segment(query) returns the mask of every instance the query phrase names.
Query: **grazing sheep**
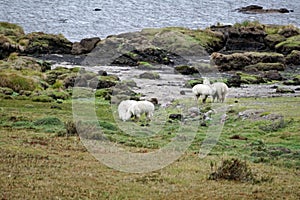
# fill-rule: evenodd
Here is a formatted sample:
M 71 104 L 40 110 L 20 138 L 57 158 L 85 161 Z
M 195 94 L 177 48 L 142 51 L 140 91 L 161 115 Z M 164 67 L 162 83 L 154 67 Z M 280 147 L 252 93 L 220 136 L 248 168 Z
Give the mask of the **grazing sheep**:
M 208 96 L 211 96 L 213 99 L 213 95 L 214 96 L 216 92 L 216 88 L 214 86 L 205 84 L 199 84 L 195 85 L 192 89 L 192 91 L 196 97 L 196 99 L 197 101 L 199 97 L 202 96 L 202 102 L 205 103 Z
M 216 89 L 216 93 L 214 95 L 213 99 L 217 98 L 217 102 L 218 101 L 223 103 L 224 102 L 229 89 L 228 90 L 228 86 L 225 83 L 221 82 L 217 82 L 212 84 Z
M 128 112 L 129 107 L 133 104 L 137 102 L 138 101 L 132 100 L 125 100 L 121 102 L 118 107 L 119 118 L 123 121 L 126 121 L 130 119 L 131 118 L 131 114 L 129 113 Z
M 218 102 L 223 102 L 225 101 L 226 93 L 227 95 L 229 88 L 228 90 L 228 86 L 224 83 L 222 82 L 218 82 L 211 84 L 210 83 L 210 82 L 208 78 L 204 78 L 203 83 L 204 84 L 209 85 L 207 86 L 211 86 L 216 89 L 216 92 L 212 95 L 213 103 L 216 98 Z
M 127 115 L 128 116 L 134 116 L 136 119 L 137 121 L 141 116 L 141 115 L 145 114 L 148 120 L 151 120 L 152 115 L 153 117 L 154 109 L 155 109 L 154 104 L 148 101 L 138 101 L 134 103 L 128 108 Z

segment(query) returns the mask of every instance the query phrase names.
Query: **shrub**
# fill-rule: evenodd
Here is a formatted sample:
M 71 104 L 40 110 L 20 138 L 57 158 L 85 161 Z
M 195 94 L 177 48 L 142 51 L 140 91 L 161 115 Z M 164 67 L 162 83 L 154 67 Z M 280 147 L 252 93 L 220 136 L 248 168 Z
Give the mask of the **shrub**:
M 209 180 L 217 180 L 222 179 L 240 181 L 242 182 L 255 181 L 254 175 L 252 174 L 251 170 L 248 165 L 244 162 L 238 159 L 227 159 L 223 161 L 221 165 L 217 170 L 217 171 L 210 174 L 209 176 Z M 211 167 L 213 167 L 213 164 L 211 164 Z

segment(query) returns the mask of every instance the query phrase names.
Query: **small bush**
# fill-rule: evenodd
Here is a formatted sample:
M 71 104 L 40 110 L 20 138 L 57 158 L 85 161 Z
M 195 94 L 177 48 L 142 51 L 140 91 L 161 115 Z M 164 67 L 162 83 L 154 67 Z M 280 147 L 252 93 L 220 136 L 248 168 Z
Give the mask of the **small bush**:
M 217 180 L 222 179 L 238 181 L 245 182 L 251 182 L 255 181 L 255 180 L 254 176 L 249 167 L 246 163 L 238 159 L 227 159 L 223 161 L 221 165 L 217 170 L 217 171 L 210 174 L 209 176 L 209 180 Z

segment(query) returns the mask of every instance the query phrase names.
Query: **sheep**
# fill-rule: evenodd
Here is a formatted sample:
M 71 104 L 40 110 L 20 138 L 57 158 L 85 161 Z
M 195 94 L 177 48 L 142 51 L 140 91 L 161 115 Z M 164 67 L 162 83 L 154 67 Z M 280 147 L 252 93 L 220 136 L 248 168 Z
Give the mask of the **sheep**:
M 127 112 L 129 108 L 132 104 L 136 103 L 138 101 L 132 100 L 125 100 L 121 102 L 118 107 L 118 111 L 119 117 L 122 121 L 126 121 L 130 119 L 131 118 L 131 114 Z
M 148 101 L 138 101 L 130 105 L 127 111 L 127 116 L 134 116 L 138 121 L 142 114 L 145 114 L 148 120 L 151 120 L 151 118 L 153 115 L 155 107 L 153 103 Z
M 211 96 L 213 99 L 213 95 L 214 96 L 216 92 L 216 88 L 214 86 L 205 84 L 199 84 L 195 85 L 192 89 L 192 91 L 196 97 L 196 99 L 197 101 L 199 97 L 202 96 L 202 102 L 205 103 L 208 96 Z
M 214 95 L 213 99 L 217 98 L 217 102 L 218 101 L 223 103 L 224 102 L 229 89 L 228 90 L 228 86 L 225 83 L 221 82 L 217 82 L 212 84 L 216 89 L 216 93 Z
M 225 101 L 226 93 L 227 95 L 229 88 L 228 90 L 228 86 L 225 83 L 221 82 L 216 82 L 212 84 L 210 84 L 210 82 L 208 78 L 204 78 L 203 83 L 204 84 L 209 85 L 207 86 L 211 86 L 216 89 L 216 92 L 212 95 L 213 103 L 216 98 L 217 100 L 218 101 L 223 103 Z

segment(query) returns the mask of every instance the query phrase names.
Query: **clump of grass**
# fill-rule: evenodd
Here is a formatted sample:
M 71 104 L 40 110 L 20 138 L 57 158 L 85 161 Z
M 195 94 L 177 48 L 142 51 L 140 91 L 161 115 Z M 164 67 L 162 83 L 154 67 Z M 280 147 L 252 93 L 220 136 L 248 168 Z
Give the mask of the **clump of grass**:
M 219 180 L 221 179 L 238 181 L 245 182 L 251 182 L 255 181 L 254 175 L 253 174 L 251 170 L 245 161 L 242 161 L 238 159 L 232 158 L 233 159 L 228 159 L 224 160 L 219 168 L 214 172 L 209 175 L 209 180 Z M 210 166 L 213 167 L 213 164 Z
M 35 121 L 32 123 L 36 126 L 40 126 L 51 125 L 63 125 L 63 123 L 59 118 L 53 117 L 44 117 L 46 118 L 42 118 Z

